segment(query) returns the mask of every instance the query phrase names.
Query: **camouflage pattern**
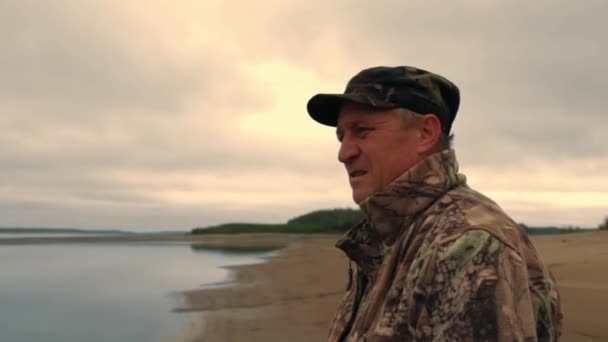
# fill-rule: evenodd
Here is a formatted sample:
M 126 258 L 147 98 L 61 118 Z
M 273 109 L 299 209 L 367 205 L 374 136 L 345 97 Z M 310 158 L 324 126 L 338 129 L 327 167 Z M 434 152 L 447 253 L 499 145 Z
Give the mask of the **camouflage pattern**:
M 349 81 L 343 94 L 317 94 L 309 100 L 307 107 L 309 113 L 313 119 L 320 123 L 331 126 L 336 126 L 340 107 L 344 101 L 349 101 L 367 105 L 372 107 L 385 109 L 402 107 L 421 114 L 433 113 L 441 120 L 443 132 L 449 133 L 460 103 L 459 89 L 451 82 L 442 76 L 417 68 L 405 66 L 397 67 L 375 67 L 363 70 L 356 75 Z
M 429 156 L 379 192 L 359 204 L 367 219 L 346 233 L 337 244 L 356 265 L 357 270 L 337 312 L 329 334 L 328 341 L 368 342 L 391 341 L 556 341 L 560 337 L 562 316 L 556 283 L 523 230 L 500 209 L 494 202 L 468 187 L 464 176 L 459 174 L 453 149 Z

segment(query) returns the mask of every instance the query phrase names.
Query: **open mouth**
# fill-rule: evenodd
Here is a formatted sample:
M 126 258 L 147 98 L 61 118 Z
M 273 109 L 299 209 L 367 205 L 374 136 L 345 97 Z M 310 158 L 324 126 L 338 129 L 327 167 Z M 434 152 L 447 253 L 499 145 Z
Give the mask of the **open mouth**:
M 368 172 L 364 171 L 358 170 L 356 171 L 354 171 L 349 174 L 350 177 L 353 178 L 359 177 L 364 175 Z

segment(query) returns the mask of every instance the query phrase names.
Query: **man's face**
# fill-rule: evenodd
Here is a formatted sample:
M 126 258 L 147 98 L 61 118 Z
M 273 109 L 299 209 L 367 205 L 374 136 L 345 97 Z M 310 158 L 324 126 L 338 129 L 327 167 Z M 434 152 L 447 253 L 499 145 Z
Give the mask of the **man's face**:
M 416 127 L 402 128 L 399 116 L 392 110 L 380 110 L 357 104 L 347 102 L 342 107 L 339 114 L 337 128 L 337 135 L 341 145 L 338 154 L 339 161 L 344 163 L 352 190 L 354 202 L 358 203 L 383 188 L 412 167 L 421 159 L 416 148 L 420 136 Z

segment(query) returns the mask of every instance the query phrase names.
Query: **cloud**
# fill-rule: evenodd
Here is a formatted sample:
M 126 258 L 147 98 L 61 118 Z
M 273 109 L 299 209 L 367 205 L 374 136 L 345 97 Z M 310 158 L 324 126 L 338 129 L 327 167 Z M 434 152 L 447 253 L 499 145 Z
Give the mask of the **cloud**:
M 359 70 L 372 65 L 414 65 L 443 74 L 461 87 L 463 103 L 454 127 L 458 159 L 473 186 L 491 195 L 514 215 L 531 222 L 586 224 L 598 223 L 608 206 L 603 175 L 608 157 L 602 138 L 608 126 L 603 105 L 607 87 L 603 16 L 608 6 L 602 1 L 588 1 L 583 4 L 562 1 L 512 2 L 470 1 L 449 6 L 432 1 L 386 1 L 381 4 L 361 1 L 303 2 L 277 0 L 235 4 L 222 1 L 71 1 L 39 2 L 26 0 L 1 2 L 0 40 L 4 43 L 0 61 L 0 127 L 0 177 L 8 181 L 0 184 L 0 225 L 62 225 L 148 227 L 186 227 L 237 220 L 280 221 L 314 208 L 352 205 L 343 169 L 336 160 L 337 146 L 333 130 L 310 121 L 305 110 L 306 100 L 317 92 L 341 92 L 347 80 Z
M 455 125 L 458 148 L 472 153 L 464 158 L 467 163 L 484 164 L 499 164 L 517 162 L 528 157 L 539 158 L 565 158 L 595 156 L 607 156 L 601 137 L 607 125 L 604 115 L 603 99 L 606 95 L 608 67 L 602 61 L 608 49 L 603 37 L 605 26 L 601 15 L 607 8 L 606 2 L 596 1 L 578 4 L 563 1 L 525 2 L 469 2 L 440 7 L 436 2 L 406 2 L 390 1 L 381 6 L 367 2 L 346 7 L 340 16 L 349 20 L 344 24 L 345 40 L 353 59 L 359 59 L 363 65 L 386 64 L 407 64 L 419 66 L 445 75 L 460 86 L 462 94 L 462 106 Z
M 162 55 L 155 58 L 139 59 L 130 53 L 129 41 L 121 36 L 118 30 L 119 23 L 105 22 L 110 19 L 100 6 L 93 6 L 85 2 L 77 8 L 73 2 L 56 3 L 25 2 L 5 2 L 3 11 L 11 19 L 2 21 L 0 29 L 4 52 L 0 58 L 0 70 L 4 76 L 0 82 L 0 95 L 3 101 L 25 108 L 21 114 L 32 114 L 40 118 L 39 111 L 44 111 L 47 117 L 65 117 L 72 119 L 97 113 L 134 108 L 153 111 L 179 110 L 182 97 L 195 89 L 195 81 L 188 71 L 178 66 L 162 60 Z

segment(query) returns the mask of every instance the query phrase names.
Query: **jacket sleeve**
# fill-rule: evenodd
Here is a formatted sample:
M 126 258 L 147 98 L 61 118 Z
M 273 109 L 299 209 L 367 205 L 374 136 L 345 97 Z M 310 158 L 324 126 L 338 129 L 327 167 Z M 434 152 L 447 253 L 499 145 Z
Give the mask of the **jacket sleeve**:
M 482 230 L 471 230 L 458 237 L 442 244 L 438 244 L 429 258 L 415 290 L 416 324 L 415 332 L 417 340 L 458 341 L 535 341 L 539 340 L 536 329 L 538 312 L 542 311 L 543 301 L 532 297 L 537 295 L 531 293 L 526 265 L 518 253 L 488 233 Z M 555 336 L 547 336 L 543 340 L 554 340 Z

